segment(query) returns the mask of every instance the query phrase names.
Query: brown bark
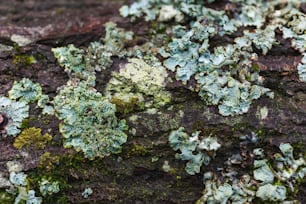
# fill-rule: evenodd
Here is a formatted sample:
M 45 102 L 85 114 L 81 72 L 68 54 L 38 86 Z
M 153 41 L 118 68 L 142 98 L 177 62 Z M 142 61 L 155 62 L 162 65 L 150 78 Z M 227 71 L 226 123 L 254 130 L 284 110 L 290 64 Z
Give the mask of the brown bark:
M 209 166 L 203 167 L 202 171 L 214 170 L 218 167 L 223 167 L 223 163 L 234 153 L 239 153 L 241 146 L 239 136 L 253 132 L 260 134 L 259 144 L 247 146 L 251 150 L 254 146 L 262 147 L 269 153 L 275 152 L 277 146 L 282 142 L 289 142 L 296 146 L 295 150 L 305 154 L 306 134 L 306 84 L 299 81 L 296 67 L 302 57 L 299 53 L 290 48 L 290 42 L 283 40 L 280 45 L 272 49 L 267 56 L 260 56 L 258 63 L 262 74 L 265 78 L 265 86 L 273 90 L 276 98 L 272 99 L 263 97 L 253 103 L 248 113 L 240 116 L 232 117 L 223 117 L 219 115 L 216 107 L 205 106 L 197 94 L 190 92 L 180 83 L 168 84 L 167 89 L 173 94 L 173 110 L 161 109 L 163 118 L 142 112 L 132 113 L 118 117 L 127 118 L 132 115 L 137 115 L 142 119 L 135 122 L 128 121 L 128 127 L 137 129 L 136 136 L 129 135 L 128 142 L 123 145 L 123 150 L 121 154 L 93 161 L 80 159 L 80 155 L 71 150 L 63 149 L 61 142 L 61 136 L 58 130 L 58 120 L 54 117 L 41 118 L 39 110 L 32 106 L 29 126 L 41 127 L 44 132 L 51 127 L 55 142 L 45 149 L 30 153 L 27 158 L 19 157 L 29 174 L 34 175 L 43 173 L 41 168 L 37 168 L 39 157 L 43 152 L 48 151 L 55 155 L 65 155 L 66 164 L 61 163 L 56 167 L 62 171 L 62 175 L 72 188 L 65 188 L 61 193 L 66 195 L 69 203 L 192 203 L 200 197 L 203 188 L 202 175 L 190 176 L 184 172 L 185 162 L 174 159 L 175 152 L 168 146 L 168 134 L 173 129 L 184 126 L 189 132 L 200 129 L 206 134 L 213 134 L 217 136 L 223 146 Z M 134 31 L 139 38 L 145 40 L 148 27 L 147 23 L 139 22 L 133 23 L 119 16 L 118 8 L 128 1 L 62 0 L 57 1 L 19 0 L 13 0 L 9 3 L 5 1 L 0 1 L 0 44 L 14 45 L 10 39 L 13 34 L 27 37 L 32 43 L 23 47 L 9 51 L 0 52 L 0 94 L 7 94 L 14 81 L 26 77 L 41 84 L 45 93 L 52 97 L 56 94 L 56 89 L 67 82 L 68 76 L 57 63 L 51 51 L 52 47 L 65 45 L 72 43 L 78 46 L 85 46 L 90 42 L 98 39 L 104 35 L 103 24 L 108 21 L 116 22 L 121 27 Z M 12 146 L 13 138 L 0 138 L 0 171 L 6 172 L 5 163 L 21 153 Z M 38 62 L 30 65 L 23 61 L 14 61 L 14 57 L 19 55 L 33 55 Z M 256 117 L 258 107 L 268 107 L 269 113 L 267 119 L 261 120 Z M 98 75 L 97 89 L 101 91 L 107 82 L 108 77 Z M 89 185 L 94 191 L 93 195 L 86 199 L 81 198 L 81 193 Z M 301 187 L 297 197 L 302 203 L 306 203 L 306 187 Z M 163 161 L 168 161 L 173 169 L 172 173 L 167 173 L 162 170 Z M 115 59 L 112 69 L 116 69 L 120 61 Z M 239 173 L 246 172 L 251 165 L 246 165 L 244 169 L 240 169 Z M 183 110 L 184 118 L 179 118 L 179 110 Z M 151 160 L 156 157 L 160 158 L 156 161 Z M 177 117 L 177 121 L 170 120 Z

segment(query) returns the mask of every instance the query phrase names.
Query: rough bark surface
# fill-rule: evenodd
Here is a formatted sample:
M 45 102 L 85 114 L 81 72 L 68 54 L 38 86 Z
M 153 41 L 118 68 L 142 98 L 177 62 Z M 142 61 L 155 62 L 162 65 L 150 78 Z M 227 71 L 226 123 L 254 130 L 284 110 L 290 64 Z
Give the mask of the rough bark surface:
M 173 110 L 161 109 L 162 115 L 154 116 L 150 115 L 145 112 L 136 112 L 117 116 L 126 119 L 135 114 L 142 119 L 135 122 L 128 121 L 129 127 L 137 130 L 136 135 L 129 137 L 127 143 L 123 145 L 123 150 L 121 154 L 93 161 L 82 159 L 82 155 L 62 147 L 61 135 L 58 131 L 59 120 L 54 117 L 42 117 L 39 110 L 32 106 L 28 126 L 40 127 L 44 131 L 51 129 L 54 137 L 53 143 L 48 145 L 46 149 L 37 151 L 28 150 L 28 156 L 24 157 L 21 151 L 13 147 L 14 138 L 0 138 L 0 172 L 6 172 L 6 162 L 15 158 L 23 163 L 28 175 L 40 175 L 44 173 L 41 168 L 37 168 L 39 158 L 42 153 L 47 151 L 55 155 L 66 156 L 53 172 L 67 179 L 71 186 L 63 189 L 60 194 L 67 203 L 194 203 L 201 195 L 203 188 L 202 175 L 190 176 L 184 172 L 185 162 L 174 159 L 175 152 L 168 145 L 168 135 L 171 130 L 183 125 L 189 132 L 200 129 L 206 134 L 213 134 L 220 140 L 223 147 L 209 166 L 203 167 L 202 172 L 215 169 L 223 166 L 228 157 L 241 151 L 251 151 L 254 145 L 249 145 L 245 148 L 239 139 L 240 135 L 249 134 L 254 131 L 260 135 L 260 141 L 255 147 L 262 147 L 269 153 L 277 151 L 277 146 L 282 142 L 290 142 L 295 147 L 295 151 L 305 154 L 306 134 L 306 84 L 299 81 L 296 67 L 302 57 L 299 53 L 290 48 L 290 41 L 282 40 L 278 46 L 274 46 L 267 56 L 259 56 L 261 75 L 265 77 L 265 86 L 273 90 L 276 96 L 273 100 L 264 97 L 254 102 L 247 114 L 234 117 L 223 117 L 219 115 L 216 107 L 205 106 L 197 94 L 191 92 L 181 84 L 177 82 L 167 85 L 167 90 L 173 94 Z M 65 84 L 68 79 L 67 75 L 57 63 L 51 51 L 52 47 L 63 46 L 71 43 L 82 47 L 104 35 L 103 24 L 108 21 L 116 22 L 119 26 L 135 32 L 138 37 L 132 44 L 140 44 L 146 41 L 146 36 L 148 29 L 148 24 L 141 21 L 130 23 L 128 19 L 120 17 L 118 10 L 126 1 L 68 0 L 49 1 L 29 0 L 12 0 L 8 1 L 0 1 L 0 43 L 6 45 L 14 45 L 10 39 L 13 34 L 25 36 L 33 42 L 29 45 L 11 50 L 0 52 L 0 94 L 5 96 L 15 80 L 19 80 L 25 77 L 41 84 L 44 92 L 52 98 L 56 93 L 57 88 Z M 97 75 L 97 90 L 102 91 L 110 77 L 106 74 Z M 268 107 L 269 115 L 265 120 L 259 120 L 256 116 L 258 107 Z M 23 60 L 15 60 L 19 55 L 34 56 L 38 63 L 28 64 Z M 296 198 L 306 204 L 306 189 L 302 184 Z M 81 194 L 88 185 L 94 190 L 93 195 L 86 199 L 82 198 Z M 167 160 L 173 169 L 169 174 L 162 170 L 163 162 Z M 236 167 L 241 174 L 251 168 L 247 160 L 244 168 L 240 166 Z M 112 70 L 118 69 L 120 59 L 114 59 Z M 179 110 L 184 110 L 184 117 L 178 120 Z M 51 197 L 43 203 L 53 203 Z M 160 158 L 153 162 L 152 158 Z

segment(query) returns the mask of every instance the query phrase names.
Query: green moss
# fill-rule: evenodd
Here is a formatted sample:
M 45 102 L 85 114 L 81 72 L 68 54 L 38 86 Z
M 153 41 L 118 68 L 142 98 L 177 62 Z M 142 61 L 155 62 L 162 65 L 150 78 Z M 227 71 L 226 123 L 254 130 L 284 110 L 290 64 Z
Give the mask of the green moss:
M 132 148 L 128 150 L 130 151 L 127 152 L 127 155 L 128 157 L 133 156 L 146 156 L 149 152 L 148 148 L 147 147 L 143 145 L 133 144 Z
M 51 153 L 49 152 L 44 152 L 40 157 L 39 159 L 38 168 L 43 169 L 48 172 L 49 172 L 55 169 L 60 160 L 60 156 L 56 155 L 51 155 Z
M 131 112 L 132 111 L 138 106 L 143 106 L 139 104 L 139 99 L 136 97 L 131 97 L 129 101 L 126 101 L 115 96 L 111 99 L 111 101 L 110 102 L 116 105 L 116 111 L 120 113 L 126 114 Z
M 33 55 L 29 55 L 21 54 L 19 55 L 14 55 L 12 60 L 12 64 L 16 66 L 23 66 L 27 67 L 37 62 L 34 56 Z
M 26 118 L 22 120 L 22 123 L 20 128 L 23 129 L 29 128 L 31 124 L 31 122 L 36 120 L 36 118 L 32 116 L 28 117 L 30 118 Z
M 34 56 L 32 55 L 23 54 L 20 47 L 16 42 L 13 47 L 16 54 L 13 56 L 12 60 L 12 64 L 16 66 L 26 66 L 26 67 L 37 62 Z
M 0 203 L 3 204 L 10 204 L 14 203 L 15 197 L 14 195 L 10 194 L 9 193 L 4 190 L 6 189 L 1 189 L 0 192 Z

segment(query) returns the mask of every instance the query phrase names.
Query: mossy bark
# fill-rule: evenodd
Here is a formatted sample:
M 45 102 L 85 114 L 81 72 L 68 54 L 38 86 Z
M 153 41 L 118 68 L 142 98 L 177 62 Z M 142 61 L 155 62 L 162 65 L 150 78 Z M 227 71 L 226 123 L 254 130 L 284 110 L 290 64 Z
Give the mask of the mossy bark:
M 202 172 L 223 167 L 225 161 L 233 154 L 243 152 L 247 154 L 244 164 L 236 167 L 240 175 L 250 170 L 252 157 L 249 152 L 255 147 L 263 147 L 270 156 L 277 151 L 277 146 L 283 142 L 290 142 L 295 148 L 296 152 L 306 155 L 306 84 L 299 81 L 296 68 L 301 58 L 301 54 L 290 48 L 290 40 L 280 40 L 280 44 L 274 47 L 267 55 L 259 57 L 258 66 L 265 79 L 265 85 L 275 93 L 275 99 L 262 98 L 254 102 L 247 114 L 233 117 L 220 116 L 216 107 L 206 106 L 197 94 L 192 92 L 179 82 L 168 83 L 166 88 L 172 95 L 172 101 L 167 106 L 160 108 L 156 114 L 151 114 L 145 111 L 128 111 L 128 113 L 118 113 L 118 117 L 126 119 L 130 128 L 128 142 L 123 145 L 122 153 L 91 161 L 84 159 L 80 153 L 76 153 L 71 149 L 64 149 L 58 127 L 59 122 L 56 117 L 41 116 L 41 111 L 32 104 L 30 114 L 31 120 L 26 121 L 26 126 L 42 128 L 44 134 L 50 128 L 53 136 L 53 142 L 48 144 L 44 150 L 28 151 L 28 156 L 24 157 L 21 150 L 16 150 L 13 145 L 14 138 L 0 138 L 0 172 L 6 172 L 5 163 L 9 160 L 16 159 L 21 161 L 31 180 L 31 184 L 35 187 L 35 180 L 45 175 L 62 179 L 62 192 L 51 198 L 47 198 L 44 203 L 52 203 L 56 202 L 65 203 L 194 203 L 200 196 L 203 188 L 202 175 L 191 176 L 185 173 L 185 162 L 174 159 L 175 153 L 168 144 L 169 132 L 182 126 L 189 132 L 200 130 L 206 135 L 215 135 L 223 146 L 209 166 L 202 167 Z M 128 46 L 145 43 L 148 35 L 148 24 L 140 20 L 133 23 L 119 16 L 118 10 L 126 1 L 65 0 L 53 1 L 13 0 L 9 3 L 0 1 L 0 43 L 12 47 L 8 50 L 0 52 L 0 94 L 6 95 L 14 81 L 26 77 L 42 85 L 43 92 L 53 98 L 56 94 L 57 88 L 65 84 L 68 78 L 63 68 L 59 67 L 51 51 L 52 47 L 63 46 L 71 43 L 82 47 L 104 35 L 103 23 L 113 21 L 120 27 L 134 31 L 137 37 Z M 102 92 L 111 76 L 111 70 L 119 70 L 119 65 L 127 60 L 115 58 L 111 69 L 97 74 L 97 82 L 96 89 Z M 238 137 L 252 133 L 256 133 L 260 139 L 258 143 L 245 146 Z M 39 164 L 40 156 L 49 151 L 55 157 L 60 156 L 59 162 L 52 162 L 52 157 L 47 165 Z M 11 39 L 11 35 L 20 35 L 29 39 L 32 43 L 21 47 L 15 44 Z M 306 188 L 301 186 L 295 198 L 306 204 Z M 86 199 L 82 198 L 81 194 L 87 186 L 93 188 L 93 194 Z M 263 107 L 268 107 L 268 116 L 263 120 L 258 115 L 258 110 Z M 162 167 L 167 160 L 172 170 L 166 173 Z M 28 63 L 28 58 L 35 57 L 36 63 Z M 220 8 L 224 7 L 225 2 L 212 5 Z M 227 36 L 228 41 L 232 41 L 231 36 Z

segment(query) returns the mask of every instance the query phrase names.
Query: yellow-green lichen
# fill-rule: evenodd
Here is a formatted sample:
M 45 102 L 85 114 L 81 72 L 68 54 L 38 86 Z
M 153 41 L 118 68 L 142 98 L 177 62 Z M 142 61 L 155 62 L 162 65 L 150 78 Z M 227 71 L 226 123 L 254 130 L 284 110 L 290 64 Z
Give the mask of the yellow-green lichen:
M 120 68 L 119 72 L 114 72 L 113 77 L 109 82 L 106 88 L 105 95 L 107 95 L 114 103 L 119 105 L 119 110 L 123 111 L 123 113 L 130 112 L 135 108 L 142 109 L 146 107 L 159 107 L 164 105 L 170 102 L 171 98 L 170 93 L 165 90 L 166 81 L 167 75 L 166 69 L 161 66 L 151 66 L 145 62 L 141 59 L 136 58 L 128 59 L 128 63 L 124 65 Z
M 52 140 L 52 136 L 51 135 L 47 133 L 43 135 L 42 136 L 41 129 L 39 128 L 32 127 L 22 131 L 15 140 L 13 145 L 14 145 L 15 148 L 20 149 L 24 147 L 32 147 L 36 150 L 45 148 L 46 144 Z

